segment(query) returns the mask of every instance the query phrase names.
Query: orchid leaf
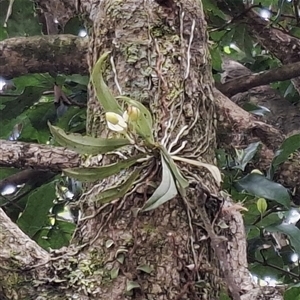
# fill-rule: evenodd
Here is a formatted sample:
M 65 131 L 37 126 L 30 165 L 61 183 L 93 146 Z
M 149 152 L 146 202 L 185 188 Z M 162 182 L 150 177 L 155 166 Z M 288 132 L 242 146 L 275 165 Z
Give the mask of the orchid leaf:
M 48 123 L 50 131 L 58 144 L 64 147 L 66 147 L 78 153 L 83 154 L 95 155 L 100 154 L 104 154 L 111 151 L 115 150 L 126 145 L 130 144 L 129 140 L 125 138 L 95 138 L 87 136 L 83 136 L 79 134 L 67 134 L 61 129 Z
M 135 164 L 139 159 L 144 157 L 144 155 L 139 155 L 128 159 L 122 160 L 116 163 L 104 166 L 98 167 L 89 167 L 87 168 L 81 167 L 69 169 L 65 169 L 64 172 L 67 176 L 71 177 L 83 182 L 93 182 L 95 181 L 104 179 L 115 174 L 119 173 L 121 170 L 126 169 Z
M 114 97 L 104 81 L 103 76 L 103 71 L 105 62 L 110 52 L 105 52 L 99 59 L 96 63 L 93 69 L 91 76 L 91 80 L 95 89 L 98 100 L 101 104 L 105 111 L 106 112 L 113 112 L 122 115 L 122 110 L 120 106 Z
M 119 198 L 123 197 L 129 190 L 133 185 L 133 184 L 137 179 L 141 171 L 141 168 L 137 168 L 137 169 L 133 171 L 127 179 L 121 184 L 111 188 L 103 191 L 99 195 L 96 199 L 96 201 L 103 204 L 108 203 Z
M 171 170 L 165 160 L 163 155 L 161 155 L 162 167 L 162 180 L 160 184 L 151 197 L 148 199 L 143 208 L 143 211 L 149 211 L 154 209 L 168 201 L 172 199 L 178 194 L 176 186 Z
M 186 194 L 185 188 L 186 189 L 189 185 L 189 181 L 184 178 L 179 169 L 170 155 L 165 148 L 166 147 L 161 146 L 161 152 L 163 155 L 171 171 L 177 182 L 177 186 L 180 193 L 183 198 Z

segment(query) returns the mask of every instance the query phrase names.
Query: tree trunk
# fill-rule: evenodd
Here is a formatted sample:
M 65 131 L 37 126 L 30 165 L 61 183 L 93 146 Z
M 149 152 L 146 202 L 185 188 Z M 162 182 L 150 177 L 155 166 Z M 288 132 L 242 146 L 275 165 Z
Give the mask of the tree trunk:
M 104 188 L 101 184 L 97 185 L 83 198 L 84 214 L 87 220 L 80 224 L 81 242 L 89 244 L 87 252 L 94 252 L 105 274 L 119 270 L 118 278 L 101 287 L 102 298 L 124 299 L 124 293 L 132 281 L 138 283 L 140 288 L 131 290 L 134 299 L 214 299 L 218 299 L 221 289 L 228 293 L 235 299 L 240 299 L 239 293 L 252 287 L 246 267 L 246 254 L 245 237 L 241 217 L 237 211 L 228 216 L 229 233 L 234 225 L 236 241 L 221 242 L 214 240 L 209 231 L 214 228 L 209 224 L 220 212 L 220 203 L 218 199 L 190 188 L 186 199 L 176 198 L 151 212 L 137 214 L 137 209 L 142 207 L 149 192 L 148 182 L 159 180 L 159 165 L 155 165 L 155 171 L 149 167 L 143 174 L 148 179 L 131 194 L 111 205 L 99 206 L 95 200 Z M 188 144 L 179 152 L 179 156 L 213 164 L 216 144 L 215 134 L 216 122 L 212 75 L 207 40 L 206 26 L 201 1 L 184 1 L 176 3 L 172 1 L 162 1 L 160 5 L 152 1 L 102 1 L 91 13 L 94 23 L 92 37 L 89 48 L 89 59 L 90 71 L 102 53 L 110 50 L 113 63 L 106 75 L 106 81 L 115 95 L 123 94 L 141 102 L 149 108 L 155 120 L 154 134 L 160 142 L 167 131 L 166 124 L 172 119 L 170 142 L 174 141 L 180 130 L 186 126 L 184 133 L 176 145 L 177 149 L 185 139 Z M 88 108 L 88 121 L 87 128 L 90 134 L 97 136 L 107 135 L 105 123 L 101 117 L 102 111 L 94 91 L 91 87 Z M 182 165 L 189 180 L 214 194 L 218 194 L 218 188 L 211 175 L 205 170 Z M 138 270 L 143 265 L 152 266 L 151 276 Z M 105 189 L 119 181 L 121 178 L 114 178 L 110 181 L 106 181 Z M 116 253 L 122 253 L 125 262 L 118 262 Z M 108 241 L 113 241 L 113 247 L 105 247 Z M 223 282 L 222 277 L 227 272 L 227 280 Z M 222 260 L 221 268 L 217 260 Z M 209 219 L 205 207 L 208 207 Z

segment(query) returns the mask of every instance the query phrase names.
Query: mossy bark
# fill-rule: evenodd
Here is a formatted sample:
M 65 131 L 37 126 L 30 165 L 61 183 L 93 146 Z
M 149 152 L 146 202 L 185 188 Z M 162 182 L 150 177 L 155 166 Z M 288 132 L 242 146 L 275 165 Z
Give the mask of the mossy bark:
M 91 12 L 94 24 L 89 47 L 90 72 L 100 55 L 111 50 L 110 58 L 105 75 L 105 80 L 115 96 L 123 94 L 141 102 L 149 108 L 154 118 L 154 136 L 160 142 L 166 134 L 167 124 L 172 119 L 170 142 L 174 141 L 181 129 L 186 126 L 185 132 L 176 144 L 177 149 L 186 140 L 186 145 L 177 155 L 213 164 L 215 155 L 215 109 L 210 59 L 207 41 L 206 25 L 201 4 L 197 1 L 166 2 L 164 6 L 151 1 L 126 0 L 128 1 L 104 1 Z M 117 299 L 190 299 L 212 299 L 218 296 L 220 282 L 218 266 L 208 241 L 203 238 L 205 233 L 201 226 L 193 224 L 192 220 L 199 220 L 198 201 L 192 188 L 188 190 L 188 203 L 177 197 L 152 212 L 136 214 L 136 210 L 142 207 L 151 194 L 146 178 L 144 185 L 127 197 L 107 206 L 101 206 L 95 200 L 104 188 L 101 184 L 93 187 L 92 191 L 84 199 L 84 216 L 94 216 L 81 223 L 82 242 L 87 242 L 91 249 L 102 249 L 105 268 L 111 272 L 119 270 L 118 276 L 102 289 L 101 293 Z M 107 131 L 102 109 L 91 85 L 88 107 L 88 132 L 95 136 L 107 135 Z M 218 187 L 209 172 L 186 165 L 180 165 L 186 176 L 208 188 L 212 193 L 217 193 Z M 157 163 L 158 170 L 151 169 L 147 170 L 150 180 L 157 184 L 160 180 L 159 163 Z M 119 180 L 118 176 L 105 182 L 105 189 Z M 140 267 L 146 265 L 152 268 L 151 274 L 141 271 Z M 140 286 L 126 293 L 132 281 Z M 107 242 L 114 244 L 107 249 Z M 117 260 L 121 254 L 122 261 Z

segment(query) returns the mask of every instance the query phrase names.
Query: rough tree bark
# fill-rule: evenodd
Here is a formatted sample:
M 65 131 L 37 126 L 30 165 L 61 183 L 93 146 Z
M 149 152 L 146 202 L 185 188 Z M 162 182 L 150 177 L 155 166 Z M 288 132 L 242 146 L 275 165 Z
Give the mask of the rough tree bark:
M 117 199 L 113 203 L 100 206 L 97 202 L 97 197 L 102 191 L 122 180 L 122 174 L 93 186 L 79 201 L 83 216 L 71 247 L 50 256 L 23 236 L 19 241 L 18 248 L 11 248 L 9 241 L 15 241 L 22 235 L 17 228 L 10 230 L 10 222 L 0 213 L 1 241 L 9 251 L 0 253 L 1 270 L 0 279 L 5 271 L 9 277 L 1 283 L 1 296 L 10 299 L 31 298 L 44 299 L 219 299 L 220 292 L 228 293 L 232 299 L 283 299 L 274 289 L 262 289 L 254 285 L 247 269 L 245 233 L 241 214 L 231 205 L 229 198 L 222 199 L 217 185 L 208 171 L 181 164 L 185 175 L 191 182 L 186 199 L 176 198 L 151 212 L 145 213 L 138 212 L 151 192 L 149 183 L 157 183 L 160 176 L 158 160 L 144 168 L 141 182 L 137 182 L 133 190 L 122 199 Z M 89 64 L 91 69 L 101 54 L 110 49 L 112 66 L 108 68 L 105 78 L 115 95 L 122 93 L 142 102 L 150 108 L 155 120 L 154 135 L 159 141 L 167 133 L 172 142 L 186 124 L 177 145 L 186 140 L 187 144 L 178 155 L 213 164 L 216 141 L 216 126 L 215 97 L 208 50 L 206 28 L 201 1 L 192 0 L 174 1 L 127 0 L 123 1 L 82 1 L 82 13 L 88 14 L 93 22 L 89 48 Z M 91 86 L 88 107 L 88 132 L 98 137 L 106 132 L 103 113 Z M 221 232 L 217 225 L 221 218 L 229 227 Z M 151 265 L 152 273 L 141 272 L 141 266 Z M 166 132 L 166 123 L 171 120 L 172 133 Z M 130 290 L 133 282 L 140 286 Z M 26 259 L 20 260 L 20 252 Z M 108 163 L 110 156 L 102 161 Z
M 9 79 L 30 73 L 58 72 L 62 72 L 66 74 L 85 74 L 87 69 L 85 57 L 86 52 L 83 47 L 86 43 L 86 39 L 77 37 L 72 35 L 53 35 L 49 36 L 39 36 L 26 38 L 22 37 L 13 38 L 0 42 L 0 73 L 5 79 Z M 37 56 L 32 54 L 34 53 L 39 55 Z

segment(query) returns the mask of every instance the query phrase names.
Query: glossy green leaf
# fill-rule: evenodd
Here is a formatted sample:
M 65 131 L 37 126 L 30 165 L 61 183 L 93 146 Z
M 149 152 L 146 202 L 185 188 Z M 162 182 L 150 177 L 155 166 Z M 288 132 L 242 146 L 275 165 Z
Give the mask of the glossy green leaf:
M 133 185 L 133 184 L 137 179 L 141 171 L 141 168 L 136 168 L 138 169 L 134 170 L 132 174 L 121 184 L 106 190 L 105 190 L 99 194 L 95 200 L 96 201 L 102 203 L 102 204 L 111 202 L 112 201 L 122 197 L 126 194 Z
M 95 89 L 97 96 L 98 100 L 101 104 L 105 111 L 106 112 L 113 112 L 122 115 L 122 110 L 120 106 L 116 100 L 107 86 L 103 79 L 103 71 L 105 62 L 110 52 L 105 52 L 99 59 L 96 63 L 93 69 L 91 76 L 91 80 Z
M 33 237 L 38 231 L 42 229 L 42 227 L 48 224 L 48 217 L 50 209 L 54 204 L 52 203 L 55 199 L 55 185 L 53 181 L 49 183 L 42 186 L 35 191 L 28 197 L 28 201 L 25 208 L 24 212 L 22 213 L 17 221 L 18 226 L 30 237 Z
M 296 134 L 287 138 L 282 144 L 280 148 L 277 152 L 272 162 L 272 166 L 275 168 L 288 159 L 289 155 L 290 155 L 300 148 L 300 134 Z
M 289 242 L 290 240 L 291 245 L 294 249 L 297 254 L 300 255 L 300 238 L 299 240 L 300 235 L 300 231 L 298 227 L 297 227 L 293 224 L 281 223 L 283 224 L 265 227 L 266 231 L 273 232 L 280 232 L 288 236 Z
M 49 246 L 53 249 L 59 249 L 64 246 L 68 246 L 73 234 L 76 227 L 75 223 L 58 220 L 56 218 L 55 224 L 49 231 L 47 235 L 47 236 L 49 240 Z
M 136 122 L 136 129 L 139 134 L 147 141 L 152 144 L 154 143 L 153 132 L 153 123 L 151 114 L 149 111 L 143 104 L 128 97 L 122 96 L 118 96 L 117 99 L 123 100 L 123 101 L 132 106 L 137 107 L 140 111 L 141 112 L 139 117 L 137 121 Z
M 173 175 L 168 165 L 165 160 L 163 155 L 161 155 L 162 167 L 162 180 L 160 184 L 153 194 L 146 202 L 142 210 L 145 211 L 149 211 L 154 209 L 168 201 L 174 198 L 177 194 L 177 190 Z
M 284 300 L 300 300 L 300 283 L 296 283 L 288 288 L 284 293 L 283 298 L 284 296 Z
M 83 136 L 79 134 L 67 134 L 61 129 L 48 123 L 51 132 L 57 143 L 64 147 L 66 147 L 78 153 L 83 154 L 95 155 L 100 154 L 104 154 L 111 151 L 115 150 L 126 145 L 129 145 L 130 143 L 127 139 L 123 138 L 95 138 L 87 136 Z
M 101 180 L 118 173 L 122 170 L 126 169 L 133 165 L 140 159 L 144 157 L 145 156 L 141 154 L 131 158 L 122 160 L 116 163 L 99 167 L 89 167 L 87 168 L 81 167 L 69 169 L 65 169 L 63 170 L 65 174 L 66 175 L 77 180 L 84 182 L 93 182 L 99 180 Z
M 256 173 L 252 173 L 247 175 L 236 183 L 236 187 L 240 190 L 244 190 L 253 195 L 270 200 L 276 201 L 278 203 L 286 207 L 290 207 L 290 197 L 287 189 L 280 184 L 274 182 L 259 174 Z
M 177 186 L 180 193 L 183 198 L 186 194 L 185 188 L 186 189 L 189 185 L 189 181 L 184 178 L 179 169 L 172 158 L 164 147 L 161 146 L 161 153 L 162 153 L 164 158 L 177 182 Z

